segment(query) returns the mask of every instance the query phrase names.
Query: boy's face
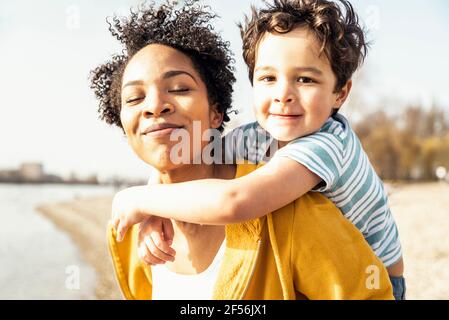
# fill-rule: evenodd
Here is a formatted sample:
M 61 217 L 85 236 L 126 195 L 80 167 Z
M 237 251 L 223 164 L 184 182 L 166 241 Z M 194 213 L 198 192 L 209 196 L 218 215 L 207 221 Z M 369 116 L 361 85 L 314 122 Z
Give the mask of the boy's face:
M 309 32 L 308 29 L 299 27 L 285 34 L 266 33 L 262 38 L 257 47 L 253 82 L 254 88 L 254 109 L 257 120 L 263 128 L 279 141 L 289 141 L 316 132 L 325 122 L 332 113 L 333 108 L 339 108 L 346 98 L 351 86 L 350 80 L 340 92 L 334 93 L 336 78 L 325 54 L 319 55 L 320 44 L 313 33 Z

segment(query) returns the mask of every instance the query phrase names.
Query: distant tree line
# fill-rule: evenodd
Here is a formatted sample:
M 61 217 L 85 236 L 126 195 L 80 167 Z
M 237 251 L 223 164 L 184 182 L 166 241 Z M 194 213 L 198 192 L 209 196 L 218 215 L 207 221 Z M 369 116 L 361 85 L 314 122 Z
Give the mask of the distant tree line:
M 441 165 L 449 171 L 449 120 L 448 111 L 435 106 L 427 110 L 418 106 L 409 106 L 401 114 L 390 115 L 383 111 L 378 111 L 364 116 L 362 120 L 355 124 L 354 128 L 379 176 L 383 179 L 396 180 L 436 180 L 435 169 Z

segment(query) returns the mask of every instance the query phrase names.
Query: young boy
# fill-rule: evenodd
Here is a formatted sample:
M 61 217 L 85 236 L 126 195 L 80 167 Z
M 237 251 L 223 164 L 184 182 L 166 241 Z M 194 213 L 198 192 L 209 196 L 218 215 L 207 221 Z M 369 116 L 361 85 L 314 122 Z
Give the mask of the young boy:
M 154 234 L 145 241 L 152 255 L 150 261 L 155 264 L 173 260 L 174 252 L 155 231 L 164 230 L 165 241 L 170 238 L 171 228 L 167 221 L 153 216 L 204 224 L 228 224 L 257 218 L 284 206 L 309 191 L 320 192 L 327 196 L 362 233 L 376 254 L 386 266 L 392 282 L 395 299 L 405 299 L 402 255 L 397 228 L 387 203 L 387 196 L 358 139 L 346 120 L 338 111 L 348 96 L 352 85 L 351 76 L 363 61 L 367 47 L 357 16 L 349 2 L 341 0 L 339 4 L 323 0 L 275 0 L 273 4 L 258 11 L 253 8 L 252 15 L 241 28 L 244 56 L 249 69 L 249 77 L 254 89 L 254 110 L 257 122 L 237 129 L 230 134 L 235 146 L 244 146 L 245 159 L 255 163 L 269 160 L 267 164 L 248 175 L 234 180 L 199 180 L 177 184 L 134 187 L 119 192 L 114 199 L 113 208 L 114 225 L 120 239 L 132 224 L 138 223 L 151 216 L 143 225 Z M 258 138 L 260 132 L 268 132 L 271 138 L 263 143 Z M 270 160 L 268 146 L 281 147 Z M 177 202 L 166 202 L 167 195 Z M 240 134 L 243 130 L 258 131 Z

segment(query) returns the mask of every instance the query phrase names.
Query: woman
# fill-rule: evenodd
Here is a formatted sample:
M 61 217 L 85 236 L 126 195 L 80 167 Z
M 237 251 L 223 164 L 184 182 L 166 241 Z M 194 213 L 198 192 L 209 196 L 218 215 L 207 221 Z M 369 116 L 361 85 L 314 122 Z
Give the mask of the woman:
M 118 281 L 126 299 L 161 299 L 165 298 L 202 299 L 340 299 L 393 298 L 391 287 L 386 271 L 357 230 L 341 214 L 330 201 L 318 194 L 307 194 L 295 202 L 265 217 L 244 223 L 224 226 L 203 226 L 174 221 L 174 235 L 172 247 L 176 250 L 176 260 L 161 267 L 149 267 L 138 258 L 139 228 L 132 228 L 121 243 L 116 242 L 113 228 L 108 229 L 109 245 Z M 114 57 L 110 62 L 97 68 L 93 73 L 92 86 L 100 102 L 100 114 L 103 119 L 122 128 L 134 152 L 144 161 L 159 171 L 162 183 L 172 183 L 205 178 L 231 179 L 247 174 L 257 167 L 250 165 L 191 164 L 200 157 L 208 142 L 201 140 L 202 134 L 209 129 L 223 130 L 223 123 L 229 120 L 227 113 L 231 105 L 233 77 L 228 46 L 213 31 L 208 22 L 215 16 L 192 1 L 179 9 L 169 3 L 157 8 L 152 5 L 132 14 L 129 20 L 114 19 L 110 29 L 113 35 L 126 46 L 124 55 Z M 180 163 L 172 158 L 172 152 L 177 142 L 170 139 L 171 134 L 181 129 L 188 133 L 189 161 Z M 173 280 L 176 284 L 176 290 L 169 285 Z

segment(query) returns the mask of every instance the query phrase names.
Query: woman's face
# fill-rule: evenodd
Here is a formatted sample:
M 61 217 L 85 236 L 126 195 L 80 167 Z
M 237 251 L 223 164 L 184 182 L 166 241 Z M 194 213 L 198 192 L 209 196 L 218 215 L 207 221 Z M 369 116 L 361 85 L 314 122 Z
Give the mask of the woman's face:
M 177 133 L 180 128 L 184 129 L 183 134 L 188 135 L 188 146 L 190 163 L 201 151 L 208 142 L 201 140 L 202 133 L 207 129 L 220 127 L 222 116 L 209 103 L 207 89 L 189 57 L 174 48 L 157 44 L 152 44 L 143 48 L 132 57 L 125 69 L 122 82 L 121 103 L 121 122 L 130 145 L 136 154 L 144 161 L 161 171 L 170 170 L 180 166 L 182 164 L 176 164 L 179 158 L 174 160 L 170 158 L 171 150 L 180 140 L 171 141 L 170 137 L 171 133 Z M 194 122 L 196 122 L 194 135 Z

